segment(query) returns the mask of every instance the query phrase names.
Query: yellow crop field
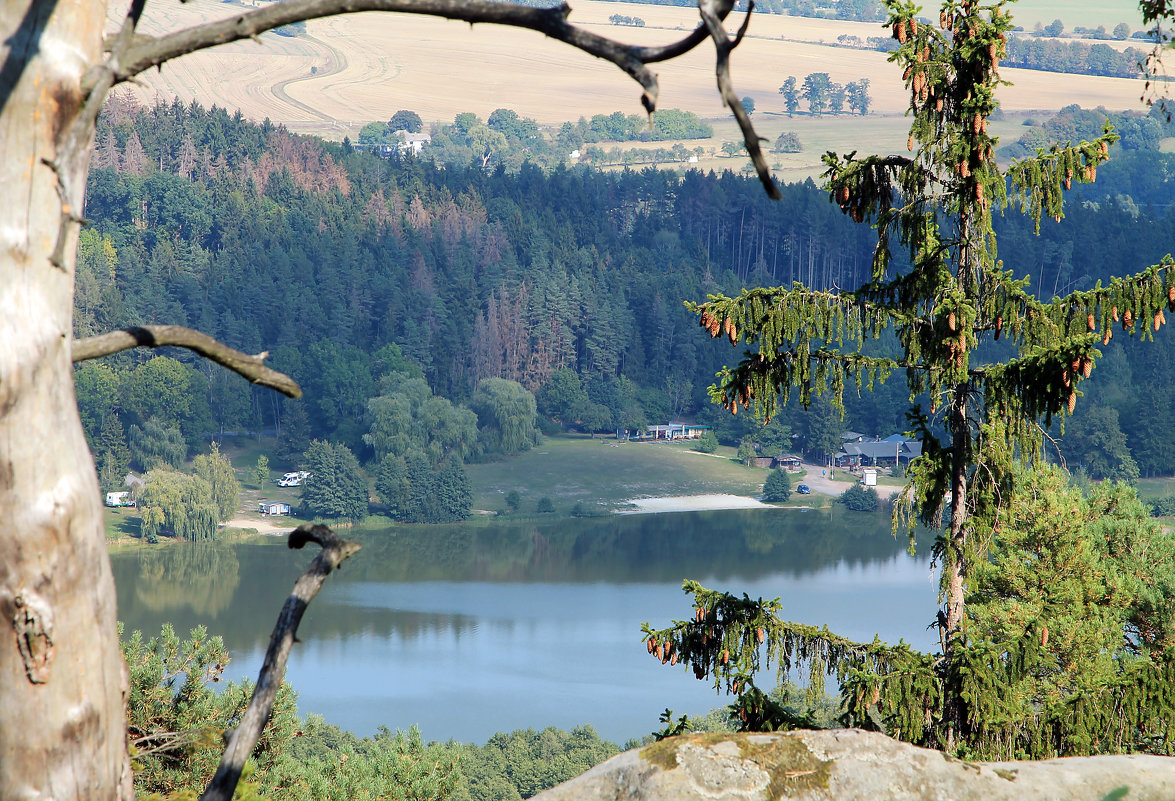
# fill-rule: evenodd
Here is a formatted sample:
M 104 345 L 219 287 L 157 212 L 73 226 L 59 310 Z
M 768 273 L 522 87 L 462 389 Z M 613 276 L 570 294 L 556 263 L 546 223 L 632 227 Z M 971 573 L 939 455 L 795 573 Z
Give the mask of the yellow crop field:
M 543 123 L 555 123 L 600 113 L 639 113 L 639 87 L 616 68 L 533 32 L 405 15 L 366 13 L 309 21 L 306 36 L 294 38 L 265 34 L 260 43 L 240 42 L 178 60 L 145 77 L 143 86 L 128 88 L 146 102 L 175 97 L 239 110 L 252 119 L 270 118 L 294 129 L 340 139 L 371 120 L 385 120 L 398 109 L 413 109 L 427 121 L 449 121 L 459 112 L 471 111 L 483 117 L 496 108 L 507 107 Z M 827 71 L 840 84 L 868 76 L 879 123 L 888 114 L 900 118 L 881 127 L 900 129 L 906 101 L 897 70 L 878 52 L 831 47 L 841 33 L 863 38 L 885 34 L 880 25 L 758 14 L 731 64 L 737 90 L 757 102 L 757 119 L 784 112 L 778 88 L 787 76 Z M 1015 85 L 1000 92 L 1004 110 L 1054 110 L 1072 103 L 1116 109 L 1139 108 L 1142 80 L 1089 77 L 1007 69 L 1002 74 Z M 636 43 L 657 45 L 681 36 L 695 24 L 696 13 L 687 8 L 576 0 L 570 19 L 592 30 Z M 675 62 L 657 65 L 661 83 L 660 106 L 682 108 L 714 120 L 725 117 L 715 90 L 712 55 L 703 47 Z M 149 3 L 142 31 L 153 35 L 186 23 L 240 14 L 247 4 L 192 0 L 186 3 Z M 813 130 L 850 129 L 861 139 L 861 119 L 841 118 L 809 122 Z M 607 21 L 615 13 L 644 18 L 646 27 L 618 27 Z M 728 24 L 733 31 L 742 15 L 733 15 Z M 764 125 L 768 136 L 784 126 Z M 120 14 L 112 10 L 111 28 Z

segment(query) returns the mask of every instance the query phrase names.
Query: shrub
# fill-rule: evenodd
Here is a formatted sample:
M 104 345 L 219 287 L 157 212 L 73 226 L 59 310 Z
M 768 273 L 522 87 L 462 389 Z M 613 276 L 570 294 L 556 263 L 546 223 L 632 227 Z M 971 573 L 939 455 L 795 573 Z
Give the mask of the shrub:
M 719 446 L 719 443 L 715 434 L 711 431 L 707 430 L 702 435 L 693 449 L 702 453 L 711 454 L 716 452 Z
M 536 508 L 536 513 L 544 514 L 553 513 L 555 510 L 552 502 L 550 498 L 544 495 L 537 503 Z
M 877 510 L 879 503 L 879 497 L 875 488 L 857 484 L 848 488 L 837 500 L 852 511 L 869 512 Z
M 516 490 L 510 490 L 505 497 L 505 502 L 511 512 L 517 512 L 521 505 L 521 498 L 520 493 Z
M 785 502 L 789 500 L 792 491 L 790 478 L 786 471 L 781 469 L 775 469 L 767 479 L 764 485 L 763 500 L 769 502 Z

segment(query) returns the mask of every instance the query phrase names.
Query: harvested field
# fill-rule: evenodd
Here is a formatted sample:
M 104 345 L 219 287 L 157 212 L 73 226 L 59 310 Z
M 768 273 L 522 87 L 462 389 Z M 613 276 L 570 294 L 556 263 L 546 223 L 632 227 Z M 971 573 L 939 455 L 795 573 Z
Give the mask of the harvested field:
M 450 121 L 458 112 L 471 111 L 483 116 L 504 106 L 549 124 L 612 111 L 639 112 L 639 88 L 619 70 L 532 32 L 401 15 L 367 13 L 309 21 L 307 37 L 262 36 L 262 43 L 240 42 L 181 59 L 143 77 L 144 87 L 127 87 L 148 102 L 175 97 L 241 110 L 247 117 L 284 123 L 293 129 L 336 138 L 355 133 L 365 122 L 386 119 L 399 108 L 414 109 L 427 121 Z M 876 112 L 900 116 L 907 102 L 895 69 L 881 53 L 830 47 L 838 35 L 874 36 L 885 33 L 879 25 L 758 14 L 732 62 L 737 91 L 756 100 L 758 116 L 784 111 L 777 89 L 787 76 L 825 71 L 842 83 L 869 76 Z M 1016 84 L 1000 93 L 1005 110 L 1054 110 L 1071 103 L 1116 109 L 1139 108 L 1140 80 L 1087 77 L 1007 69 L 1003 76 Z M 586 1 L 575 2 L 572 20 L 600 33 L 649 45 L 669 41 L 693 26 L 697 14 L 686 8 Z M 662 90 L 659 105 L 690 110 L 710 119 L 724 117 L 714 86 L 712 56 L 703 48 L 677 61 L 658 66 Z M 149 4 L 142 31 L 152 33 L 240 12 L 248 6 L 209 0 L 192 0 L 186 3 Z M 1120 0 L 1135 11 L 1128 17 L 1112 4 L 1072 3 L 1060 15 L 1067 25 L 1137 23 L 1134 3 Z M 607 18 L 616 12 L 643 18 L 646 28 L 612 26 Z M 860 120 L 841 117 L 830 124 L 857 129 L 854 138 L 861 140 Z M 1025 2 L 1013 10 L 1032 20 L 1030 9 L 1048 4 Z M 112 11 L 112 28 L 121 15 Z

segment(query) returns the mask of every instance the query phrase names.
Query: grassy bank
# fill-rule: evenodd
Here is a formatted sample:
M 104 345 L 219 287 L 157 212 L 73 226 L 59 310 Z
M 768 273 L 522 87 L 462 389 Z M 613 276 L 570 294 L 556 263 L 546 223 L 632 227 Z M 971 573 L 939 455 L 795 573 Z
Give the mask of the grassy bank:
M 577 503 L 590 510 L 611 510 L 635 498 L 724 493 L 747 496 L 758 495 L 769 471 L 745 467 L 733 461 L 734 448 L 720 448 L 718 454 L 708 455 L 691 450 L 687 444 L 617 442 L 613 439 L 561 436 L 548 438 L 538 447 L 506 461 L 468 466 L 468 472 L 474 489 L 474 509 L 497 511 L 504 508 L 506 493 L 517 491 L 522 498 L 522 512 L 532 511 L 540 498 L 547 497 L 553 502 L 556 514 L 567 514 Z

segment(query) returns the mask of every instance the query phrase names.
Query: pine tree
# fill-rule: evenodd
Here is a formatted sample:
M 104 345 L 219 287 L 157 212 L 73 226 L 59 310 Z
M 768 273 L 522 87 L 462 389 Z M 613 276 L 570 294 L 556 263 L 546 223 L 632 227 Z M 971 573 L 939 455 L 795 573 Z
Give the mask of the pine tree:
M 890 57 L 903 67 L 913 121 L 907 145 L 913 156 L 825 156 L 826 178 L 834 201 L 856 222 L 871 221 L 878 233 L 871 281 L 854 292 L 823 291 L 803 286 L 751 289 L 733 298 L 718 295 L 692 307 L 709 333 L 749 347 L 743 362 L 721 374 L 710 395 L 733 413 L 748 408 L 768 418 L 795 391 L 804 404 L 827 392 L 838 407 L 846 386 L 871 386 L 903 369 L 912 395 L 927 394 L 931 408 L 913 407 L 910 420 L 923 439 L 923 456 L 911 464 L 907 503 L 897 505 L 894 521 L 938 526 L 944 511 L 950 523 L 937 548 L 945 607 L 938 613 L 945 652 L 932 681 L 890 697 L 890 703 L 920 708 L 935 724 L 896 726 L 906 736 L 955 746 L 974 722 L 977 689 L 967 684 L 965 609 L 968 576 L 996 535 L 998 510 L 1014 494 L 1014 460 L 1034 461 L 1042 452 L 1042 427 L 1074 411 L 1080 381 L 1088 377 L 1116 325 L 1147 338 L 1165 322 L 1163 306 L 1175 312 L 1175 276 L 1169 259 L 1138 274 L 1050 300 L 1038 298 L 997 259 L 992 209 L 1015 205 L 1039 223 L 1042 216 L 1062 217 L 1062 194 L 1075 182 L 1091 182 L 1117 136 L 1108 127 L 1095 141 L 1054 146 L 1001 171 L 994 158 L 995 139 L 987 131 L 1011 18 L 1000 1 L 985 6 L 970 0 L 944 3 L 937 27 L 916 22 L 914 4 L 888 0 L 889 23 L 900 46 Z M 859 649 L 828 633 L 794 626 L 787 635 L 824 663 L 854 654 L 858 668 L 892 676 L 897 664 L 925 664 L 908 649 Z M 893 329 L 903 352 L 897 360 L 863 355 L 862 345 Z M 1017 350 L 1010 359 L 989 363 L 976 355 L 979 345 L 1002 337 Z M 882 692 L 881 682 L 861 682 L 861 692 Z M 899 248 L 910 256 L 908 267 L 894 257 Z

